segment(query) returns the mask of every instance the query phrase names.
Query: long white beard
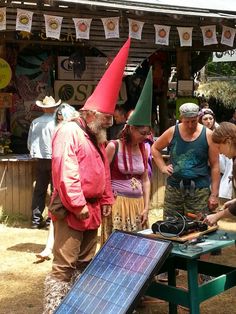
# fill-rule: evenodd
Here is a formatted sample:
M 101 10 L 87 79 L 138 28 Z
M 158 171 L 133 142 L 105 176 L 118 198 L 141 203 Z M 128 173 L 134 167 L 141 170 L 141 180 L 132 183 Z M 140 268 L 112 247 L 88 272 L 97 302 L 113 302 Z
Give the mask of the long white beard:
M 101 144 L 106 142 L 107 140 L 107 133 L 105 128 L 101 128 L 100 124 L 99 124 L 95 121 L 92 122 L 87 124 L 87 125 L 92 132 L 93 132 L 96 137 L 98 144 Z

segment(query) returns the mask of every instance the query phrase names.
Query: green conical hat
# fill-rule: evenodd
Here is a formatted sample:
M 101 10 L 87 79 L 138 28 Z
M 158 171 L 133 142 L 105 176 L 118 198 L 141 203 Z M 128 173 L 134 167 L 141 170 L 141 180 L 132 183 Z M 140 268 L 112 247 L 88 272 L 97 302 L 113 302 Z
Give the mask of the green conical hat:
M 141 126 L 151 126 L 151 120 L 152 104 L 153 88 L 152 67 L 150 67 L 146 80 L 141 93 L 138 101 L 134 110 L 134 111 L 130 117 L 127 122 L 128 125 Z

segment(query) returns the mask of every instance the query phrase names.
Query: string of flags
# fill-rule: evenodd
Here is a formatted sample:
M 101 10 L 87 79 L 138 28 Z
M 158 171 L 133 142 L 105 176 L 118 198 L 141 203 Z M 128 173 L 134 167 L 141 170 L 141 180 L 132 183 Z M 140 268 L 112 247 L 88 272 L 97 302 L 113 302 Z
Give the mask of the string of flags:
M 50 15 L 44 15 L 46 33 L 46 37 L 49 38 L 60 39 L 61 30 L 63 19 L 63 17 Z M 16 24 L 16 31 L 21 31 L 31 33 L 33 17 L 33 12 L 27 10 L 17 9 Z M 91 18 L 72 18 L 74 23 L 76 35 L 76 39 L 84 39 L 88 40 L 90 37 L 90 31 L 92 20 Z M 113 38 L 119 38 L 119 17 L 110 17 L 106 18 L 101 18 L 103 24 L 105 36 L 106 39 Z M 171 29 L 171 26 L 154 24 L 155 32 L 155 44 L 168 46 Z M 203 38 L 203 46 L 218 44 L 216 32 L 216 25 L 209 25 L 205 26 L 200 26 Z M 139 40 L 142 40 L 142 33 L 144 22 L 128 18 L 129 32 L 129 37 Z M 181 47 L 186 46 L 192 46 L 192 39 L 193 27 L 177 27 Z M 223 25 L 220 42 L 221 44 L 233 47 L 236 29 L 228 26 Z M 0 31 L 6 30 L 6 7 L 0 7 Z

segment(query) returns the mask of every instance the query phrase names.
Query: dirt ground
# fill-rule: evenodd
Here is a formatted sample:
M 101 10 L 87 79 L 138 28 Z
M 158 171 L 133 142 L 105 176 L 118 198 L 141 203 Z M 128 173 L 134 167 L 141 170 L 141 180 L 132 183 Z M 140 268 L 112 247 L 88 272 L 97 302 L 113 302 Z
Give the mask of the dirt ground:
M 38 314 L 42 313 L 43 282 L 46 275 L 50 270 L 51 266 L 51 261 L 47 261 L 37 264 L 35 254 L 41 251 L 44 247 L 47 237 L 47 230 L 33 230 L 23 226 L 19 227 L 10 227 L 0 223 L 0 236 L 1 240 L 0 247 L 1 264 L 0 269 L 0 314 L 10 314 L 14 313 L 21 314 Z M 235 287 L 201 304 L 201 314 L 208 314 L 215 313 L 220 314 L 231 314 L 236 313 L 236 287 Z M 137 313 L 144 314 L 164 314 L 168 313 L 168 307 L 166 302 L 157 299 L 157 302 L 148 304 L 143 308 L 137 308 Z M 222 256 L 211 256 L 211 260 L 217 263 L 222 263 L 236 267 L 236 250 L 234 246 L 223 250 Z M 236 221 L 229 220 L 220 222 L 220 228 L 228 230 L 232 230 L 236 231 Z M 178 278 L 178 284 L 182 286 L 186 286 L 186 276 L 183 271 Z M 159 211 L 152 210 L 150 220 L 154 221 L 158 219 Z M 178 313 L 189 313 L 185 309 L 179 308 Z

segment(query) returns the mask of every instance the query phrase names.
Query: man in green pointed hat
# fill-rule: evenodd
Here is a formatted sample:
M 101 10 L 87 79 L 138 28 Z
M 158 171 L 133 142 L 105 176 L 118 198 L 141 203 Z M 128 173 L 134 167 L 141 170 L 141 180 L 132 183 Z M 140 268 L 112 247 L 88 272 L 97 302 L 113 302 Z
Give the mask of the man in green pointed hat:
M 150 68 L 149 72 L 139 99 L 135 109 L 129 117 L 127 123 L 121 132 L 118 139 L 109 142 L 106 148 L 106 152 L 110 163 L 112 190 L 116 197 L 115 203 L 112 207 L 112 218 L 106 217 L 103 220 L 101 236 L 101 242 L 103 243 L 114 229 L 136 232 L 137 231 L 147 228 L 148 215 L 150 191 L 150 182 L 148 174 L 148 151 L 145 146 L 144 142 L 151 134 L 151 119 L 152 97 L 152 69 Z

